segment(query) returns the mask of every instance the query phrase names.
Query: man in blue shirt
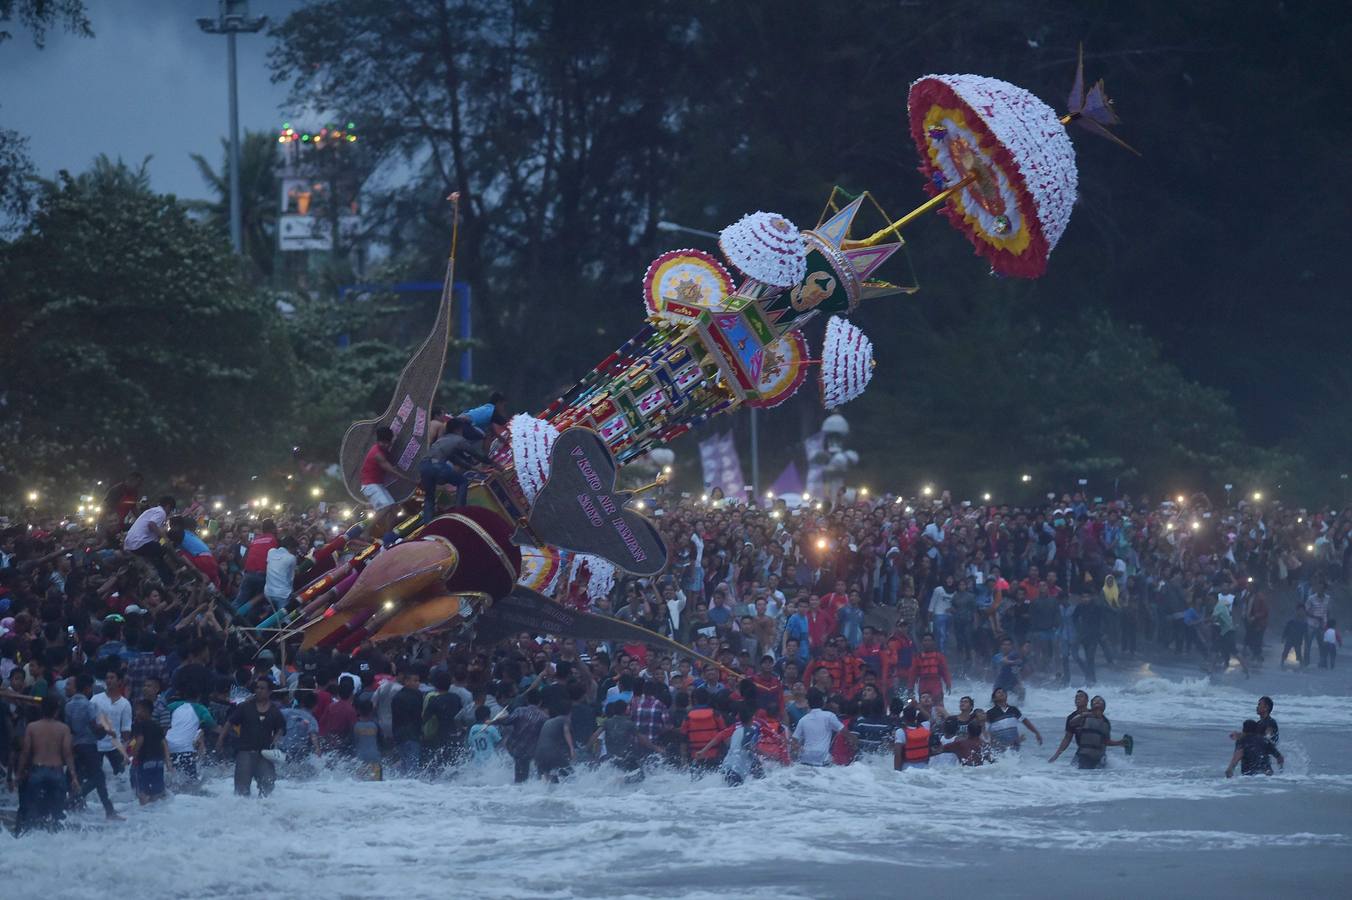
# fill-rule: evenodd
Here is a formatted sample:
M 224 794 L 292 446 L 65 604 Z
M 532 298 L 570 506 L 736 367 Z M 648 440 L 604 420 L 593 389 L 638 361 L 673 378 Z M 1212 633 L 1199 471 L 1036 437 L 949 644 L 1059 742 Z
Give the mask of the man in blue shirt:
M 796 611 L 788 618 L 784 632 L 785 640 L 798 640 L 800 647 L 808 647 L 809 640 L 808 601 L 800 598 L 796 604 Z
M 726 590 L 721 586 L 714 592 L 713 605 L 708 608 L 708 620 L 714 624 L 716 628 L 726 626 L 731 621 L 733 614 L 732 610 L 726 605 L 728 597 Z
M 65 719 L 71 730 L 75 770 L 80 783 L 80 803 L 90 791 L 96 791 L 109 820 L 121 820 L 110 799 L 102 766 L 104 761 L 97 748 L 98 740 L 108 734 L 98 722 L 99 713 L 90 701 L 94 687 L 94 678 L 90 672 L 81 672 L 68 681 L 69 695 L 65 707 Z
M 471 440 L 481 440 L 491 425 L 506 425 L 509 419 L 505 404 L 505 395 L 500 392 L 494 392 L 490 397 L 488 403 L 472 408 L 459 414 L 458 418 L 468 419 L 471 427 L 466 428 L 463 433 L 465 437 Z

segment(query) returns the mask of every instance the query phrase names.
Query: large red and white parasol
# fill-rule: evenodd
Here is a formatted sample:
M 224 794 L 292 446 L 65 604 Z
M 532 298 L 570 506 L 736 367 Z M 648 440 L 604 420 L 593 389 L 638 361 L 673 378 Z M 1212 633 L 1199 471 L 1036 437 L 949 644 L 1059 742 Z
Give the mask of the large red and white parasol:
M 1027 91 L 1002 80 L 976 75 L 929 75 L 911 84 L 908 101 L 911 132 L 921 156 L 921 169 L 928 177 L 927 191 L 936 197 L 948 198 L 942 213 L 971 241 L 977 253 L 988 259 L 996 274 L 1032 278 L 1044 274 L 1049 256 L 1067 227 L 1078 189 L 1074 149 L 1062 121 L 1052 108 Z

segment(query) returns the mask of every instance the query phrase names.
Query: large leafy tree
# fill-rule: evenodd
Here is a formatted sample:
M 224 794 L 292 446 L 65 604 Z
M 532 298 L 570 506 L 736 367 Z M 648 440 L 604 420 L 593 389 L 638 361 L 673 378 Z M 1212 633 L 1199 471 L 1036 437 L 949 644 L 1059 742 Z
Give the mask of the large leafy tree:
M 1161 493 L 1212 487 L 1227 482 L 1271 484 L 1293 465 L 1293 459 L 1257 450 L 1245 440 L 1238 415 L 1223 392 L 1195 383 L 1162 358 L 1160 347 L 1137 327 L 1124 326 L 1093 310 L 1047 328 L 1036 317 L 1015 318 L 1007 307 L 994 306 L 976 312 L 951 329 L 937 330 L 918 323 L 907 354 L 890 362 L 909 389 L 899 393 L 884 386 L 845 411 L 859 427 L 858 441 L 874 449 L 863 458 L 865 469 L 883 482 L 914 492 L 922 481 L 938 480 L 971 498 L 989 490 L 1003 500 L 1035 498 L 1047 485 L 1064 486 L 1085 478 L 1096 493 L 1111 496 L 1118 491 Z
M 15 21 L 28 32 L 38 47 L 44 46 L 48 31 L 53 28 L 59 28 L 84 37 L 92 37 L 93 33 L 83 0 L 0 0 L 0 44 L 14 37 L 9 29 Z
M 247 469 L 285 437 L 277 434 L 277 422 L 289 412 L 292 379 L 291 358 L 270 301 L 248 288 L 225 241 L 209 228 L 193 221 L 177 199 L 150 191 L 145 169 L 100 158 L 91 171 L 74 178 L 66 173 L 45 188 L 32 221 L 14 242 L 0 249 L 0 320 L 0 390 L 7 426 L 0 434 L 0 463 L 8 472 L 107 474 L 133 464 L 166 476 L 183 474 L 208 481 Z
M 276 187 L 279 156 L 276 137 L 268 132 L 246 131 L 240 145 L 241 219 L 245 258 L 249 263 L 252 274 L 261 281 L 272 276 L 277 240 L 278 197 Z M 219 169 L 214 169 L 203 155 L 193 153 L 192 157 L 204 181 L 217 199 L 201 205 L 208 211 L 208 222 L 223 233 L 229 232 L 229 144 L 222 140 L 223 160 Z
M 879 347 L 880 368 L 857 417 L 884 413 L 951 449 L 1010 451 L 1000 466 L 1035 465 L 1152 481 L 1164 466 L 1181 466 L 1189 477 L 1219 477 L 1220 457 L 1253 458 L 1231 440 L 1270 442 L 1305 423 L 1319 384 L 1341 385 L 1343 373 L 1335 210 L 1348 189 L 1339 179 L 1320 181 L 1316 205 L 1300 173 L 1330 170 L 1351 120 L 1329 115 L 1347 89 L 1347 67 L 1337 65 L 1352 19 L 1303 16 L 1288 4 L 1262 2 L 1262 31 L 1218 0 L 1169 7 L 1133 0 L 1104 7 L 1021 0 L 959 0 L 949 5 L 861 3 L 844 12 L 826 3 L 792 9 L 733 3 L 562 4 L 545 0 L 412 0 L 395 8 L 365 0 L 314 0 L 276 29 L 275 74 L 292 84 L 297 100 L 360 119 L 364 139 L 384 163 L 368 187 L 374 214 L 398 260 L 424 279 L 438 272 L 449 227 L 443 195 L 456 189 L 466 196 L 461 275 L 475 285 L 485 372 L 527 406 L 545 400 L 555 386 L 578 375 L 638 325 L 636 288 L 646 261 L 674 244 L 653 228 L 661 218 L 712 230 L 755 208 L 771 208 L 811 225 L 831 184 L 871 189 L 895 212 L 923 198 L 904 121 L 907 80 L 927 72 L 976 71 L 1012 80 L 1060 107 L 1083 40 L 1090 77 L 1106 76 L 1141 160 L 1077 130 L 1081 201 L 1047 277 L 1032 285 L 991 280 L 963 240 L 935 216 L 908 230 L 922 294 L 860 310 L 857 319 Z M 1045 444 L 1010 438 L 1062 378 L 1077 378 L 1149 423 L 1168 420 L 1165 436 L 1135 442 L 1063 410 L 1038 423 Z M 965 395 L 943 401 L 940 377 L 911 363 L 927 357 L 988 372 L 979 401 L 998 436 L 974 445 Z M 1112 334 L 1140 352 L 1081 354 L 1105 338 L 1101 319 L 1079 317 L 1085 307 L 1110 311 Z M 782 414 L 762 417 L 762 446 L 788 445 L 802 423 Z M 906 443 L 888 429 L 864 427 L 858 448 L 877 459 Z M 940 347 L 968 333 L 1003 351 Z M 1124 388 L 1114 364 L 1162 369 L 1131 374 Z M 1126 324 L 1139 324 L 1158 345 L 1147 351 Z M 1204 424 L 1190 437 L 1176 419 L 1186 413 Z M 1289 121 L 1321 123 L 1293 138 Z M 1074 395 L 1057 393 L 1069 410 L 1085 409 Z M 1004 336 L 974 315 L 1015 329 Z M 872 397 L 893 397 L 901 408 L 882 407 Z
M 363 141 L 378 148 L 385 165 L 370 184 L 371 211 L 397 256 L 426 275 L 439 272 L 451 229 L 445 195 L 458 190 L 464 198 L 458 276 L 475 284 L 477 333 L 493 351 L 480 357 L 489 376 L 527 403 L 536 401 L 636 325 L 636 316 L 615 314 L 613 284 L 633 282 L 646 257 L 638 245 L 659 218 L 657 199 L 673 184 L 669 147 L 681 140 L 679 107 L 689 93 L 680 83 L 695 39 L 689 14 L 674 4 L 604 5 L 519 2 L 496 4 L 414 0 L 393 7 L 356 0 L 325 0 L 292 13 L 276 31 L 275 74 L 293 82 L 297 101 L 338 110 L 357 122 Z M 631 291 L 628 310 L 640 310 Z

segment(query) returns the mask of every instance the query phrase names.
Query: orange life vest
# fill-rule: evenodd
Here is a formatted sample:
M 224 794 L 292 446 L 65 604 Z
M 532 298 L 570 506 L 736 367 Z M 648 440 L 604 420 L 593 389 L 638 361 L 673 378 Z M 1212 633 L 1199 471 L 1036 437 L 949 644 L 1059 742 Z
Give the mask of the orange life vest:
M 915 657 L 916 682 L 924 683 L 935 683 L 941 681 L 940 670 L 940 654 L 937 650 L 933 652 L 922 652 Z
M 690 710 L 680 729 L 688 739 L 689 752 L 696 758 L 712 758 L 717 750 L 711 750 L 709 756 L 701 756 L 700 753 L 707 744 L 723 730 L 722 722 L 712 709 L 700 707 Z
M 929 728 L 924 726 L 904 727 L 905 741 L 903 752 L 903 758 L 906 763 L 915 763 L 926 762 L 930 759 L 929 742 L 931 733 Z

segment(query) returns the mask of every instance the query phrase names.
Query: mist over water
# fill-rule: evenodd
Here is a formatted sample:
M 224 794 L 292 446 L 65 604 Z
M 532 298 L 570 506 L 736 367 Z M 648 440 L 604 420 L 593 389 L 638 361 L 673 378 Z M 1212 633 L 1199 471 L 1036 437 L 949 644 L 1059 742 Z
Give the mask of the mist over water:
M 77 826 L 57 835 L 35 834 L 4 844 L 7 868 L 24 876 L 5 897 L 308 897 L 761 897 L 872 896 L 963 885 L 1017 895 L 1058 896 L 1080 888 L 1122 895 L 1255 896 L 1307 887 L 1328 891 L 1341 881 L 1352 840 L 1352 718 L 1342 675 L 1267 673 L 1247 682 L 1230 673 L 1218 681 L 1140 666 L 1092 689 L 1106 698 L 1115 736 L 1130 732 L 1137 741 L 1133 758 L 1113 749 L 1109 768 L 1089 773 L 1046 761 L 1058 743 L 1074 689 L 1030 689 L 1021 707 L 1047 740 L 984 768 L 939 767 L 895 773 L 887 757 L 828 771 L 798 767 L 772 771 L 765 779 L 731 790 L 718 779 L 659 769 L 637 784 L 627 784 L 610 769 L 584 770 L 567 784 L 513 786 L 509 763 L 462 771 L 454 780 L 359 782 L 333 771 L 306 782 L 282 781 L 269 799 L 235 798 L 224 775 L 209 780 L 210 796 L 176 796 L 166 803 L 138 809 L 121 779 L 114 798 L 130 821 L 105 828 L 97 810 L 75 816 Z M 1254 701 L 1264 691 L 1275 696 L 1287 768 L 1274 778 L 1223 778 L 1231 747 L 1227 733 L 1253 714 Z M 986 706 L 986 685 L 959 681 L 949 701 L 968 693 Z

